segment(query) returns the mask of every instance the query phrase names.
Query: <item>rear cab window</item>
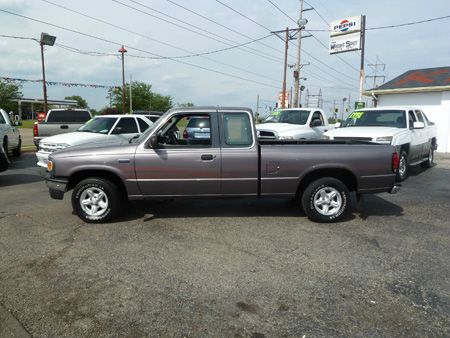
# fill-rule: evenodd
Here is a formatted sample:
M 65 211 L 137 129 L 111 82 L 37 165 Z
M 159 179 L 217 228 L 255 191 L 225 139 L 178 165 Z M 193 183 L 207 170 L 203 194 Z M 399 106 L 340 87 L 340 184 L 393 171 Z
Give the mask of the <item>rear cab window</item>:
M 46 122 L 55 123 L 84 123 L 91 119 L 89 111 L 76 110 L 72 110 L 53 110 L 48 114 Z
M 249 114 L 242 112 L 243 113 L 238 112 L 236 113 L 223 113 L 223 139 L 224 147 L 250 147 L 254 144 L 253 135 L 252 124 L 251 126 Z

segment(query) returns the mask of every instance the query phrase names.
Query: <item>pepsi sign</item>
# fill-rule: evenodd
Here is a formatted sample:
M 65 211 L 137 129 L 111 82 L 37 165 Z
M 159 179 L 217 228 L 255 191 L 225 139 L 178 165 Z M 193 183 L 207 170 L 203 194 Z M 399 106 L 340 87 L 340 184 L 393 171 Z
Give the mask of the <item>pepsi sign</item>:
M 351 17 L 332 22 L 330 28 L 331 32 L 330 36 L 334 36 L 357 32 L 361 30 L 361 16 L 357 16 L 355 17 Z

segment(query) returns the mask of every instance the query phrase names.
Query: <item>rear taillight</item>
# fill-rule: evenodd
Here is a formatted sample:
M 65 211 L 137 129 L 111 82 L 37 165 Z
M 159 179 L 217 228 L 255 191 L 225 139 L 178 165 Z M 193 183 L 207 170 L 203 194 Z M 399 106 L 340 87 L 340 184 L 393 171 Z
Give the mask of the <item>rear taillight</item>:
M 397 172 L 399 165 L 399 159 L 397 151 L 396 153 L 395 151 L 392 155 L 392 170 L 395 174 Z
M 188 139 L 188 134 L 186 128 L 183 132 L 183 137 L 184 139 Z
M 37 123 L 34 123 L 33 128 L 33 136 L 36 137 L 38 136 L 38 127 Z

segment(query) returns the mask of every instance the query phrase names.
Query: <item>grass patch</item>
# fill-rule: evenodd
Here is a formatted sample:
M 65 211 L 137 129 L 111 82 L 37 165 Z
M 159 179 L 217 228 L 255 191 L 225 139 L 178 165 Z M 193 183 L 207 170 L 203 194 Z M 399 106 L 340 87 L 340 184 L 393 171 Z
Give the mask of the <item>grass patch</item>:
M 36 121 L 37 120 L 22 120 L 22 125 L 17 128 L 33 128 L 33 126 Z

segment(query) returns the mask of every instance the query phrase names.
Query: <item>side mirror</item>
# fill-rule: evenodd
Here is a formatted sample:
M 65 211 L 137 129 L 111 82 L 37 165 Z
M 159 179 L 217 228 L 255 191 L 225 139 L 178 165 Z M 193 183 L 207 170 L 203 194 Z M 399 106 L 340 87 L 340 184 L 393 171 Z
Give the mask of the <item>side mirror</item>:
M 413 125 L 413 129 L 421 129 L 425 128 L 425 126 L 423 122 L 414 122 Z
M 320 119 L 314 119 L 313 121 L 312 119 L 311 126 L 312 127 L 317 127 L 322 125 L 322 123 Z
M 147 143 L 150 148 L 157 148 L 158 144 L 158 139 L 157 135 L 152 135 L 149 140 L 148 143 Z
M 340 128 L 341 126 L 341 122 L 336 122 L 335 124 L 335 128 Z

